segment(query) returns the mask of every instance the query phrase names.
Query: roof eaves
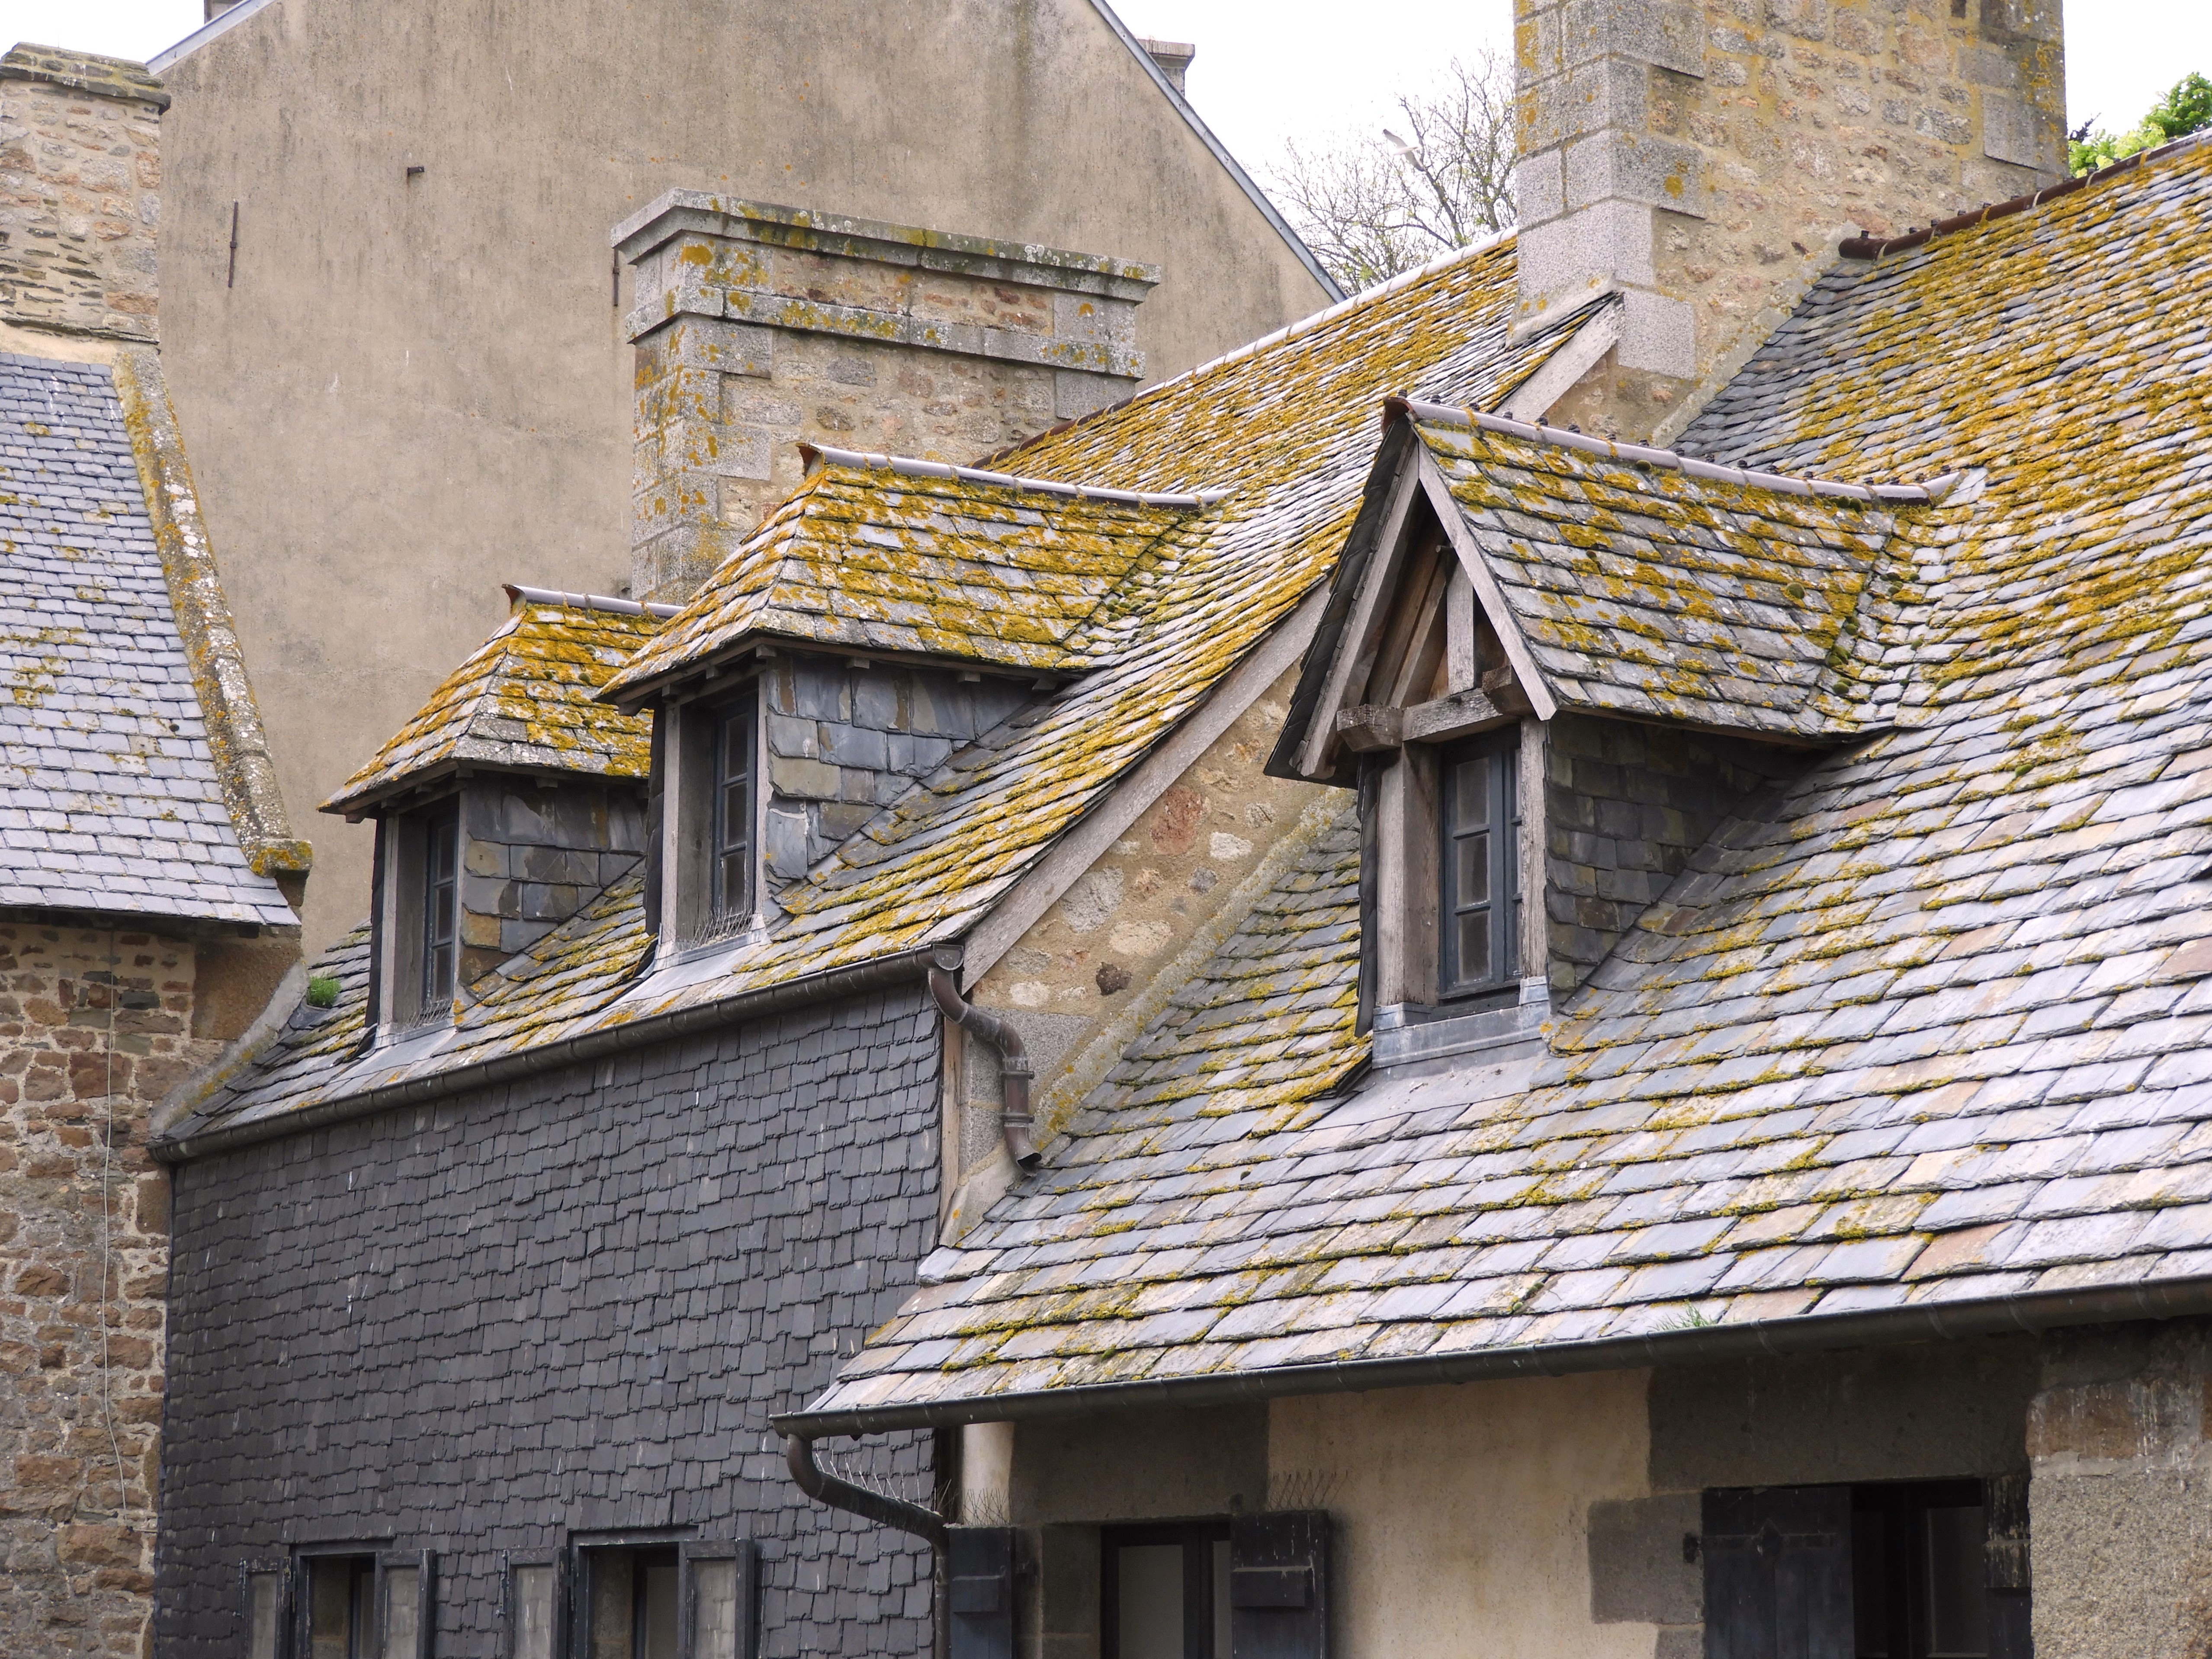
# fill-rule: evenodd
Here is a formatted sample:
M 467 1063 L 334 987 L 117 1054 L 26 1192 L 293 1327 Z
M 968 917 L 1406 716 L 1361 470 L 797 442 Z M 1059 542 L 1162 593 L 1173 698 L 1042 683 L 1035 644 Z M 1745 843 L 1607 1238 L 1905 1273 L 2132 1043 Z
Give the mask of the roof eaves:
M 1347 296 L 1270 199 L 1218 139 L 1105 0 L 1091 0 L 1091 5 L 1193 131 L 1252 202 L 1322 289 L 1334 300 L 1341 301 Z

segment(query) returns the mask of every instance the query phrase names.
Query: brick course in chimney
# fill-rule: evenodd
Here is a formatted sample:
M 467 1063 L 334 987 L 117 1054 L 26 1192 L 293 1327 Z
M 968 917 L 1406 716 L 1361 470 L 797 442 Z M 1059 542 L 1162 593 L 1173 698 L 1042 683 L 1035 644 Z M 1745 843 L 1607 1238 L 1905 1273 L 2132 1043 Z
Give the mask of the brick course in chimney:
M 674 601 L 684 598 L 802 477 L 799 441 L 963 463 L 1122 398 L 1136 388 L 1144 369 L 1135 342 L 1135 310 L 1161 274 L 1151 265 L 674 191 L 616 231 L 617 252 L 636 269 L 636 302 L 627 325 L 637 353 L 632 598 Z
M 1667 441 L 1685 424 L 1696 400 L 1801 295 L 1854 229 L 1882 235 L 2049 185 L 2063 175 L 2063 46 L 2057 0 L 1515 0 L 1522 327 L 1530 328 L 1607 290 L 1621 295 L 1620 342 L 1550 416 L 1614 436 Z
M 138 341 L 155 338 L 160 167 L 159 122 L 170 97 L 143 66 L 131 62 L 21 43 L 0 58 L 0 318 L 31 330 Z

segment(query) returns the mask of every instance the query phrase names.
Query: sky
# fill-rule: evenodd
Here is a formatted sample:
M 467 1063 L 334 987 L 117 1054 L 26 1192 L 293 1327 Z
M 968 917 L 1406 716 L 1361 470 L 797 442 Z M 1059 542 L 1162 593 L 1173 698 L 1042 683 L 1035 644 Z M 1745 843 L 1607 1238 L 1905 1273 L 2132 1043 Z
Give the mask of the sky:
M 1351 15 L 1335 0 L 1117 0 L 1121 15 L 1135 33 L 1194 43 L 1199 50 L 1188 79 L 1193 103 L 1239 160 L 1262 169 L 1279 155 L 1285 141 L 1316 141 L 1342 131 L 1379 127 L 1395 93 L 1419 82 L 1444 60 L 1509 44 L 1510 0 L 1363 0 Z M 2130 129 L 2164 89 L 2190 70 L 2212 75 L 2212 0 L 2064 0 L 2068 22 L 2069 126 L 2093 118 L 2117 131 Z M 21 39 L 143 60 L 189 33 L 202 16 L 202 0 L 0 0 L 0 46 Z

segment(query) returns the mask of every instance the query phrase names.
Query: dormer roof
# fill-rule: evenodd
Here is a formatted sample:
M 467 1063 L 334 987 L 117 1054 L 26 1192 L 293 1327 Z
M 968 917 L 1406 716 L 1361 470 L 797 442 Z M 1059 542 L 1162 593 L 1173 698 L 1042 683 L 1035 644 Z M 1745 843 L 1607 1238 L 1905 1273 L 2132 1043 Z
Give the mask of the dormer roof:
M 1079 655 L 1076 633 L 1170 531 L 1222 500 L 1226 491 L 1146 492 L 1030 478 L 906 458 L 811 447 L 808 480 L 720 568 L 674 621 L 606 686 L 605 698 L 632 704 L 659 685 L 698 672 L 750 644 L 769 640 L 1041 672 L 1069 668 Z
M 1922 483 L 1866 483 L 1759 472 L 1462 408 L 1394 397 L 1371 495 L 1405 477 L 1409 497 L 1426 500 L 1538 714 L 1570 710 L 1813 744 L 1838 742 L 1881 725 L 1896 690 L 1884 671 L 1898 568 L 1889 556 L 1904 514 L 1930 513 L 1960 480 L 1948 476 Z M 1370 592 L 1390 582 L 1389 520 L 1378 514 L 1347 550 L 1276 760 L 1279 766 L 1328 776 L 1326 748 L 1313 745 L 1314 722 L 1360 700 L 1355 667 L 1371 655 L 1389 608 Z
M 404 791 L 467 769 L 644 780 L 650 770 L 650 719 L 623 714 L 596 700 L 596 695 L 623 663 L 650 641 L 676 608 L 602 596 L 507 585 L 512 610 L 506 622 L 447 678 L 418 713 L 320 808 L 356 817 Z

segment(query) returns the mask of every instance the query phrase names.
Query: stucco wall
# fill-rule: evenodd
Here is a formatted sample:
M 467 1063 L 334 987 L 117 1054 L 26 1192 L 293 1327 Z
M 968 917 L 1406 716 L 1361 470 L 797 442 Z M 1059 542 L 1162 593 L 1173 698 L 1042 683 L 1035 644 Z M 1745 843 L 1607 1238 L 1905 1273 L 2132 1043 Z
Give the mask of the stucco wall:
M 1166 279 L 1138 311 L 1138 342 L 1151 376 L 1165 376 L 1320 307 L 1323 293 L 1086 0 L 830 0 L 808 7 L 662 0 L 625 9 L 575 0 L 278 0 L 167 71 L 161 286 L 172 386 L 289 799 L 298 811 L 326 796 L 501 619 L 503 579 L 614 593 L 629 580 L 632 366 L 606 234 L 614 224 L 674 186 L 1161 264 Z M 311 950 L 358 919 L 368 902 L 368 831 L 320 823 L 307 922 Z M 227 286 L 232 204 L 240 204 L 235 286 Z
M 1593 1623 L 1587 1517 L 1593 1502 L 1634 1498 L 1646 1492 L 1646 1373 L 1626 1373 L 1279 1401 L 1270 1406 L 1268 1453 L 1271 1490 L 1289 1507 L 1325 1506 L 1334 1516 L 1337 1651 L 1403 1659 L 1458 1659 L 1480 1632 L 1482 1659 L 1650 1659 L 1656 1634 L 1650 1623 Z
M 500 1551 L 555 1547 L 572 1528 L 678 1527 L 761 1540 L 763 1656 L 926 1652 L 931 1628 L 927 1551 L 909 1539 L 816 1506 L 793 1488 L 766 1419 L 819 1391 L 834 1363 L 906 1295 L 936 1220 L 937 1021 L 918 988 L 809 1010 L 418 1109 L 357 1121 L 188 1164 L 179 1172 L 156 1653 L 234 1659 L 240 1562 L 282 1557 L 293 1541 L 374 1540 L 438 1551 L 436 1651 L 445 1659 L 489 1659 L 501 1649 Z M 863 1472 L 926 1494 L 927 1436 L 872 1440 Z

